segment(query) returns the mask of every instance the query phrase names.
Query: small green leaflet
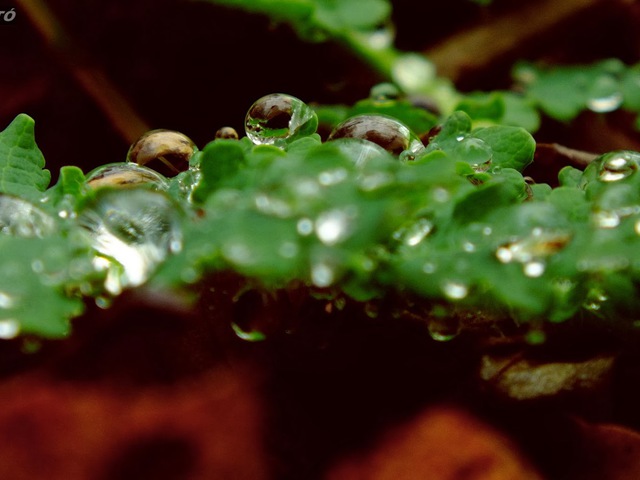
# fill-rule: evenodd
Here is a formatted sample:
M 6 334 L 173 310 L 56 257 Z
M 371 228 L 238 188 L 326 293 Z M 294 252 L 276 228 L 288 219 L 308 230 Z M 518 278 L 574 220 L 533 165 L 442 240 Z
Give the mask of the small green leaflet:
M 34 139 L 34 120 L 26 114 L 19 114 L 4 131 L 0 132 L 0 193 L 15 195 L 28 199 L 40 198 L 40 193 L 47 188 L 51 177 L 50 172 L 44 168 L 45 162 L 44 158 Z

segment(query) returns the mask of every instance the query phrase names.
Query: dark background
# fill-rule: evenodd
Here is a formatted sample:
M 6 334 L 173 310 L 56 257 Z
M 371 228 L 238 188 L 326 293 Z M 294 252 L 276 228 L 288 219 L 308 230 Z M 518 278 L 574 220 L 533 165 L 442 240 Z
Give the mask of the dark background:
M 370 87 L 382 79 L 338 45 L 330 42 L 312 44 L 301 41 L 287 25 L 274 25 L 269 19 L 201 1 L 158 0 L 116 1 L 84 0 L 47 0 L 52 22 L 59 22 L 65 33 L 52 46 L 27 16 L 22 4 L 16 0 L 16 24 L 0 26 L 0 129 L 22 111 L 36 119 L 36 138 L 55 177 L 60 165 L 75 164 L 87 171 L 97 165 L 124 160 L 131 139 L 143 132 L 134 123 L 124 132 L 118 130 L 99 103 L 110 100 L 98 92 L 90 95 L 77 79 L 78 71 L 102 72 L 149 128 L 169 128 L 184 132 L 201 147 L 212 139 L 217 129 L 228 124 L 241 132 L 245 112 L 254 100 L 267 93 L 286 92 L 311 103 L 351 103 L 368 95 Z M 397 27 L 396 46 L 403 50 L 435 52 L 475 29 L 496 25 L 495 35 L 474 48 L 490 54 L 480 65 L 448 65 L 446 59 L 437 61 L 440 71 L 453 72 L 457 87 L 465 91 L 509 88 L 511 64 L 520 59 L 558 63 L 588 62 L 614 56 L 630 64 L 640 61 L 640 7 L 634 1 L 572 1 L 576 8 L 553 24 L 522 38 L 505 51 L 491 52 L 496 40 L 518 26 L 508 21 L 528 9 L 535 24 L 536 16 L 554 17 L 553 2 L 537 0 L 518 2 L 495 0 L 490 7 L 481 7 L 468 0 L 452 0 L 445 2 L 422 2 L 395 0 L 393 19 Z M 619 112 L 606 120 L 587 113 L 570 127 L 546 120 L 537 136 L 541 141 L 557 141 L 576 148 L 598 151 L 637 147 L 638 134 L 629 127 L 629 117 Z

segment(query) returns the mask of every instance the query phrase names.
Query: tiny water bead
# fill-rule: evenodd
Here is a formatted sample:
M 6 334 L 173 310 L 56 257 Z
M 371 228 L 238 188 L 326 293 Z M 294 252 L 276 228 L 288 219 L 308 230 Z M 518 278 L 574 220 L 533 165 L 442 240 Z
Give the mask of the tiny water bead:
M 215 138 L 218 139 L 232 139 L 236 140 L 239 139 L 239 135 L 235 129 L 231 127 L 226 126 L 217 130 L 215 134 Z
M 434 226 L 432 221 L 423 217 L 410 225 L 401 228 L 392 234 L 393 239 L 407 246 L 412 247 L 419 245 L 432 231 Z
M 424 149 L 424 146 L 418 137 L 411 132 L 409 128 L 397 119 L 383 115 L 377 114 L 363 114 L 349 118 L 337 126 L 329 136 L 328 141 L 344 138 L 356 138 L 363 139 L 378 145 L 394 155 L 399 156 L 406 151 L 415 154 Z
M 144 184 L 148 185 L 157 190 L 166 190 L 168 187 L 168 180 L 163 175 L 152 169 L 129 162 L 122 162 L 103 165 L 93 170 L 87 174 L 86 179 L 87 185 L 93 188 L 106 187 L 104 186 L 123 188 L 136 187 Z
M 336 209 L 324 212 L 319 215 L 315 222 L 315 230 L 318 237 L 322 243 L 329 246 L 334 245 L 343 241 L 351 235 L 353 228 L 353 223 L 357 215 L 357 211 L 355 207 L 351 206 L 343 209 Z
M 44 237 L 54 232 L 55 228 L 55 223 L 54 219 L 34 205 L 17 197 L 6 195 L 0 195 L 0 234 L 22 237 Z
M 189 169 L 189 162 L 196 150 L 195 143 L 187 136 L 177 131 L 162 129 L 158 129 L 149 131 L 141 136 L 130 148 L 127 155 L 127 161 L 135 163 L 143 166 L 147 165 L 156 170 L 168 176 L 172 176 Z
M 599 166 L 598 179 L 603 182 L 616 182 L 631 176 L 638 170 L 638 166 L 640 162 L 640 153 L 622 150 L 607 153 L 595 160 Z
M 182 241 L 179 212 L 175 205 L 163 193 L 137 189 L 123 191 L 103 190 L 79 213 L 78 222 L 87 232 L 95 250 L 100 254 L 95 263 L 98 267 L 106 268 L 112 275 L 108 276 L 106 287 L 110 293 L 117 294 L 123 287 L 140 285 L 145 282 L 158 265 L 171 253 L 176 253 L 181 249 Z
M 589 88 L 588 93 L 587 107 L 592 111 L 598 113 L 606 113 L 611 112 L 617 109 L 622 105 L 623 97 L 618 80 L 612 75 L 607 73 L 599 76 Z
M 307 105 L 298 98 L 289 95 L 277 93 L 264 96 L 255 102 L 248 111 L 245 118 L 245 131 L 250 140 L 257 145 L 274 145 L 280 147 L 284 146 L 287 142 L 301 136 L 313 134 L 316 130 L 318 122 L 316 113 Z

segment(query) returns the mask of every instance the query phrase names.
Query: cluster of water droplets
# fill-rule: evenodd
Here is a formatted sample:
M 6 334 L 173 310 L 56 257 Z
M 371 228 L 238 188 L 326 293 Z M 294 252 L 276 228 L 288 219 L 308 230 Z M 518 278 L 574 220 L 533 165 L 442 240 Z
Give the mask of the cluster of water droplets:
M 571 239 L 571 235 L 567 232 L 560 230 L 541 228 L 543 227 L 536 227 L 526 236 L 518 237 L 498 247 L 495 253 L 497 259 L 502 263 L 506 264 L 514 262 L 522 264 L 523 272 L 527 277 L 533 278 L 537 278 L 543 275 L 545 271 L 547 259 L 561 250 L 568 244 Z

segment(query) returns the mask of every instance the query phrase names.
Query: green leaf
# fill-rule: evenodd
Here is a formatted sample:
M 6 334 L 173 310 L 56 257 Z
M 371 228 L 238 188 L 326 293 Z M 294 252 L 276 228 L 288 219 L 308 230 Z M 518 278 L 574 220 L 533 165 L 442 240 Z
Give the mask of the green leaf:
M 80 258 L 76 249 L 68 240 L 60 237 L 36 238 L 20 238 L 0 235 L 0 322 L 6 326 L 11 323 L 22 333 L 30 333 L 52 338 L 65 337 L 69 332 L 69 319 L 79 315 L 85 306 L 79 297 L 70 296 L 65 293 L 64 285 L 74 283 L 69 269 L 78 269 Z M 89 258 L 85 256 L 86 273 L 90 269 Z
M 47 187 L 50 181 L 50 172 L 43 169 L 45 162 L 43 155 L 35 143 L 34 132 L 35 121 L 27 115 L 19 114 L 4 131 L 0 132 L 0 192 L 20 196 L 29 199 L 37 199 Z
M 388 0 L 315 0 L 316 8 L 314 19 L 321 25 L 329 31 L 352 30 L 366 30 L 373 29 L 383 23 L 389 18 L 391 11 L 391 6 Z
M 462 99 L 455 108 L 456 110 L 463 111 L 469 115 L 473 120 L 491 120 L 497 122 L 501 120 L 505 113 L 505 101 L 503 95 L 498 92 L 493 92 L 489 93 L 475 93 L 469 94 Z
M 203 150 L 200 162 L 201 180 L 193 192 L 193 200 L 199 203 L 203 203 L 210 194 L 220 186 L 223 182 L 236 174 L 246 163 L 245 155 L 243 147 L 236 140 L 217 140 L 208 144 Z
M 481 139 L 490 146 L 493 152 L 492 164 L 505 168 L 512 168 L 521 171 L 529 164 L 533 161 L 536 144 L 532 136 L 524 129 L 520 127 L 497 126 L 476 129 L 472 133 L 473 137 Z

